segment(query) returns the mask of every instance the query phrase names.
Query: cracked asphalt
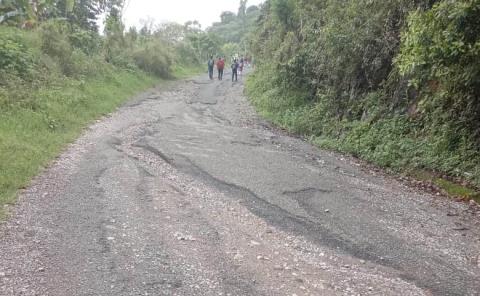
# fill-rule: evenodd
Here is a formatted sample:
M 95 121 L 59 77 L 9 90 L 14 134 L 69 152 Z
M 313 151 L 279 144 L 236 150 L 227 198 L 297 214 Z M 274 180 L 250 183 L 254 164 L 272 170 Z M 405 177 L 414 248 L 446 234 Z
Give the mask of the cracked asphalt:
M 322 150 L 274 128 L 257 116 L 243 94 L 243 82 L 210 81 L 203 77 L 158 87 L 133 99 L 113 114 L 93 125 L 21 193 L 18 204 L 10 209 L 11 217 L 0 225 L 0 295 L 292 295 L 480 295 L 480 210 L 474 205 L 458 203 L 417 191 L 391 178 L 369 170 L 353 159 Z

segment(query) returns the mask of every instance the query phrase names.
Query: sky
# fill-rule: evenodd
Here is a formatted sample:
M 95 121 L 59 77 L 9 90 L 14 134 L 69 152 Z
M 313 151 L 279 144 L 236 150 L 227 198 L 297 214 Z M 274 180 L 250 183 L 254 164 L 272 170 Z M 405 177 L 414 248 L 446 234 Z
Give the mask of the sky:
M 220 14 L 224 11 L 231 11 L 237 13 L 240 0 L 126 0 L 126 6 L 124 12 L 124 18 L 127 28 L 131 26 L 142 27 L 142 20 L 152 19 L 156 23 L 166 22 L 170 21 L 177 22 L 182 24 L 190 20 L 197 20 L 201 23 L 203 30 L 214 22 L 220 21 Z M 262 0 L 248 0 L 247 7 L 251 5 L 257 5 L 265 1 Z

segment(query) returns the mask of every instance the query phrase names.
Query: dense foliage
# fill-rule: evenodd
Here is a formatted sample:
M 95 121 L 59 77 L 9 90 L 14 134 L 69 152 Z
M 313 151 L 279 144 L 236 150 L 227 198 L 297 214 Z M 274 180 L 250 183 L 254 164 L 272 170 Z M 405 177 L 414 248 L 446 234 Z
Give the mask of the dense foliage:
M 256 23 L 250 46 L 258 66 L 256 73 L 250 77 L 247 88 L 253 102 L 267 117 L 290 130 L 310 136 L 318 144 L 353 154 L 393 169 L 426 169 L 470 179 L 480 186 L 480 1 L 476 0 L 415 0 L 374 1 L 370 0 L 268 0 L 261 8 L 261 14 Z
M 221 46 L 221 53 L 227 55 L 232 55 L 239 54 L 246 55 L 247 53 L 248 33 L 254 29 L 256 21 L 260 15 L 260 11 L 259 7 L 254 5 L 248 7 L 248 1 L 244 0 L 240 0 L 239 8 L 237 13 L 226 11 L 221 14 L 221 21 L 215 23 L 206 30 L 211 34 L 216 35 Z
M 408 76 L 412 85 L 422 93 L 417 104 L 419 109 L 428 119 L 431 126 L 440 126 L 453 131 L 452 145 L 459 141 L 459 137 L 467 137 L 476 142 L 477 147 L 480 147 L 480 7 L 480 1 L 461 1 L 457 2 L 445 1 L 426 12 L 415 12 L 410 15 L 408 28 L 404 34 L 402 40 L 401 53 L 398 57 L 397 62 L 401 73 Z

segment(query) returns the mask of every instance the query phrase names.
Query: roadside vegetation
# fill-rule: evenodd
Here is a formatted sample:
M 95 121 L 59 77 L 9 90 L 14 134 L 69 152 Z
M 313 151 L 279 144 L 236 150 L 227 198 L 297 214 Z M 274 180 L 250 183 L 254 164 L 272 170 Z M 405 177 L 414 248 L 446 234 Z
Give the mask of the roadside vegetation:
M 32 1 L 6 0 L 0 2 L 0 211 L 4 204 L 13 203 L 18 189 L 23 187 L 69 143 L 73 141 L 92 120 L 111 112 L 134 94 L 158 84 L 162 80 L 189 76 L 199 72 L 208 53 L 217 51 L 217 44 L 212 41 L 210 35 L 200 29 L 197 22 L 190 22 L 183 25 L 176 24 L 146 25 L 141 28 L 126 28 L 121 20 L 122 0 L 60 0 Z M 100 18 L 104 19 L 102 33 L 99 28 Z
M 480 0 L 441 1 L 429 0 L 410 1 L 406 0 L 384 1 L 356 0 L 267 0 L 262 7 L 254 29 L 250 36 L 250 48 L 255 57 L 257 69 L 248 79 L 247 92 L 253 103 L 264 116 L 288 130 L 308 137 L 319 146 L 348 153 L 392 170 L 413 173 L 424 170 L 436 176 L 470 183 L 474 187 L 480 186 Z M 450 185 L 458 192 L 473 193 Z

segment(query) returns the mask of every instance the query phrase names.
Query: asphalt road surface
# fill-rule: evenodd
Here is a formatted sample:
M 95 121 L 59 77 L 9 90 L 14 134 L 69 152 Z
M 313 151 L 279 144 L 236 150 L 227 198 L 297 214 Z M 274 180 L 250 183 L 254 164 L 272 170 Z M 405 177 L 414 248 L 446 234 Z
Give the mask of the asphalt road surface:
M 480 295 L 480 212 L 474 206 L 419 192 L 391 178 L 369 170 L 352 159 L 317 149 L 304 141 L 276 130 L 257 116 L 243 94 L 243 82 L 211 81 L 203 77 L 159 87 L 135 98 L 112 115 L 94 124 L 23 192 L 9 219 L 0 226 L 0 295 L 290 295 Z

